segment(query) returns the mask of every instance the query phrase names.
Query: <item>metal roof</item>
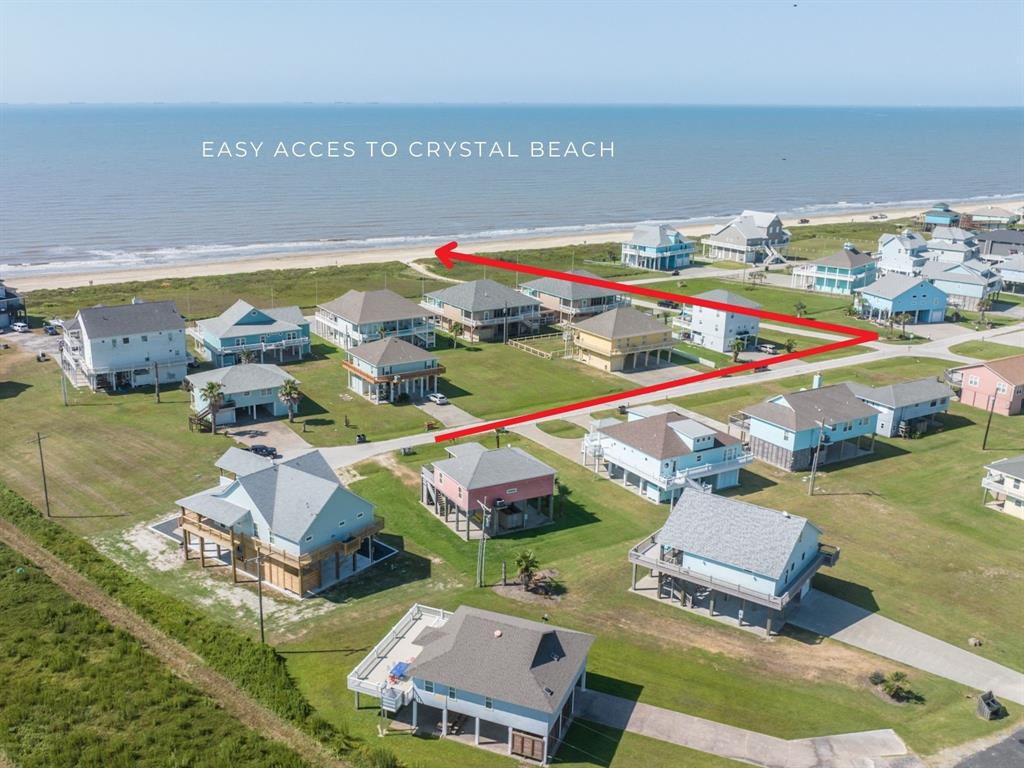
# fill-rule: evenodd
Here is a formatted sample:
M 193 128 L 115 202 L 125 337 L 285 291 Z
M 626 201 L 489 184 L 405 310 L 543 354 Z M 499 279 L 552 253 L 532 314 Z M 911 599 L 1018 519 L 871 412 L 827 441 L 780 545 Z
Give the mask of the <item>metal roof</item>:
M 506 307 L 538 306 L 540 302 L 513 289 L 489 279 L 481 279 L 458 284 L 425 294 L 441 303 L 470 312 L 477 312 L 502 309 Z
M 78 325 L 83 328 L 89 337 L 93 339 L 185 329 L 185 324 L 173 301 L 134 302 L 126 304 L 111 306 L 99 306 L 80 309 L 75 317 Z
M 350 290 L 340 297 L 328 302 L 322 303 L 319 307 L 355 325 L 378 323 L 425 317 L 430 314 L 417 304 L 390 290 L 382 290 L 364 291 Z
M 424 631 L 416 641 L 424 647 L 406 674 L 478 695 L 548 713 L 556 712 L 574 684 L 595 638 L 588 634 L 462 605 L 444 625 Z
M 776 580 L 784 573 L 797 545 L 807 530 L 820 533 L 819 529 L 804 518 L 689 487 L 684 489 L 664 525 L 654 538 L 657 544 L 680 550 L 695 557 L 704 558 Z
M 620 307 L 597 315 L 575 324 L 574 328 L 603 338 L 612 339 L 644 335 L 661 331 L 667 331 L 668 327 L 649 314 L 640 311 L 632 307 Z

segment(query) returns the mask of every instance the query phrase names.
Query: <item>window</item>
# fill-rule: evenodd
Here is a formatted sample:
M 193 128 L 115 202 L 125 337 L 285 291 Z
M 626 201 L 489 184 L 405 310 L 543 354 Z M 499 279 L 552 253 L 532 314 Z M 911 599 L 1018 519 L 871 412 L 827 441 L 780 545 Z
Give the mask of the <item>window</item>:
M 130 341 L 130 338 L 128 337 L 123 337 L 122 339 L 122 343 L 127 345 Z
M 453 687 L 449 686 L 447 695 L 449 700 L 457 700 L 457 690 Z
M 518 488 L 510 488 L 505 491 L 506 495 L 514 495 L 518 492 Z
M 491 697 L 485 697 L 484 704 L 485 708 L 488 709 L 493 709 L 493 701 Z
M 148 341 L 148 337 L 147 335 L 143 335 L 142 334 L 141 339 L 143 342 L 147 342 Z
M 425 680 L 423 685 L 425 692 L 433 694 L 435 692 L 434 681 Z
M 305 537 L 305 541 L 310 542 L 308 541 L 312 541 L 313 538 L 312 535 L 310 535 Z
M 973 387 L 979 386 L 979 377 L 975 375 L 968 376 L 968 384 Z
M 998 382 L 996 386 L 996 392 L 1000 394 L 1006 394 L 1008 391 L 1008 385 L 1004 382 Z
M 356 519 L 364 517 L 364 515 L 365 513 L 361 511 L 362 512 L 357 513 L 356 517 L 358 518 Z

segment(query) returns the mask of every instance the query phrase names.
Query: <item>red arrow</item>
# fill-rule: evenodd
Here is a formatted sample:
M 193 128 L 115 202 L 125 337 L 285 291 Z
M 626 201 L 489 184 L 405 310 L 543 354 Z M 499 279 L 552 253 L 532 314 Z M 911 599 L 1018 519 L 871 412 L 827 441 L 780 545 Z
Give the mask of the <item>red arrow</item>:
M 476 264 L 505 270 L 575 282 L 610 289 L 619 292 L 673 301 L 757 317 L 843 335 L 849 338 L 772 357 L 769 364 L 807 357 L 838 349 L 854 346 L 879 339 L 877 333 L 860 329 L 689 296 L 639 286 L 494 259 L 457 252 L 458 243 L 453 241 L 436 249 L 435 255 L 447 269 L 452 269 L 457 261 Z M 662 391 L 673 389 L 682 385 L 726 376 L 767 365 L 768 361 L 752 361 L 729 367 L 544 410 L 484 423 L 438 435 L 434 442 L 451 440 L 491 430 Z

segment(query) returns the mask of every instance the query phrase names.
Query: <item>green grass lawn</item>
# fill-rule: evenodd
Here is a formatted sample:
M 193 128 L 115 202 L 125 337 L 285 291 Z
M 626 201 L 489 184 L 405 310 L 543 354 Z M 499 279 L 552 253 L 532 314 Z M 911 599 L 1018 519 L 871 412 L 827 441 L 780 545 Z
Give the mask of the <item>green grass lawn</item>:
M 189 320 L 215 316 L 239 299 L 243 299 L 258 307 L 298 305 L 309 314 L 317 304 L 333 299 L 351 289 L 360 290 L 388 288 L 404 296 L 418 299 L 422 292 L 444 287 L 445 283 L 429 279 L 398 261 L 303 269 L 285 269 L 185 278 L 176 278 L 70 288 L 36 290 L 25 294 L 27 306 L 33 318 L 73 317 L 77 309 L 98 304 L 112 305 L 130 302 L 133 297 L 151 301 L 174 300 L 179 311 Z
M 621 249 L 621 243 L 604 242 L 557 247 L 483 253 L 487 258 L 530 265 L 559 271 L 586 270 L 602 278 L 616 280 L 632 277 L 650 276 L 652 272 L 624 266 L 619 260 Z M 448 270 L 435 257 L 418 262 L 434 273 L 465 281 L 487 278 L 510 286 L 536 279 L 531 275 L 479 265 L 457 262 L 452 270 Z M 472 246 L 468 245 L 457 249 L 462 252 L 473 252 Z
M 349 373 L 341 366 L 345 356 L 344 351 L 314 337 L 313 358 L 284 367 L 300 381 L 303 394 L 295 421 L 290 426 L 313 446 L 347 445 L 356 443 L 356 434 L 366 434 L 371 441 L 380 441 L 423 430 L 428 417 L 425 413 L 411 404 L 375 404 L 348 389 Z
M 575 439 L 582 438 L 588 431 L 581 426 L 565 420 L 557 419 L 547 421 L 538 423 L 537 426 L 544 432 L 555 437 L 567 439 Z
M 990 360 L 1024 353 L 1024 349 L 1019 346 L 1003 344 L 989 341 L 968 341 L 949 347 L 953 353 L 985 360 Z
M 560 488 L 555 525 L 487 542 L 487 582 L 500 580 L 500 565 L 523 547 L 533 549 L 543 568 L 553 568 L 566 591 L 561 600 L 532 605 L 472 586 L 477 547 L 456 537 L 419 504 L 415 478 L 420 466 L 443 455 L 442 446 L 417 447 L 415 455 L 394 457 L 402 476 L 369 462 L 358 468 L 365 478 L 351 487 L 387 512 L 387 534 L 404 542 L 419 565 L 418 576 L 374 593 L 353 585 L 358 601 L 342 601 L 342 609 L 274 639 L 304 691 L 326 718 L 367 739 L 377 723 L 374 709 L 354 710 L 351 698 L 337 695 L 336 676 L 352 667 L 414 601 L 451 609 L 462 603 L 536 619 L 546 612 L 553 624 L 594 632 L 598 637 L 590 655 L 588 686 L 598 690 L 788 738 L 893 726 L 916 749 L 928 752 L 999 728 L 972 717 L 973 702 L 962 687 L 913 670 L 909 675 L 928 703 L 913 708 L 887 704 L 871 692 L 863 676 L 876 667 L 891 671 L 898 666 L 832 643 L 818 645 L 796 635 L 767 643 L 746 633 L 628 593 L 627 548 L 661 525 L 667 511 L 514 434 L 506 438 L 557 469 Z M 422 743 L 402 737 L 387 740 L 400 756 L 428 767 L 454 764 L 473 766 L 507 765 L 504 759 L 445 742 Z M 665 744 L 651 751 L 656 766 L 672 760 L 714 765 Z M 631 765 L 627 757 L 648 746 L 626 735 L 615 749 L 616 764 Z M 561 758 L 588 764 L 607 764 L 571 750 Z M 582 734 L 571 739 L 589 753 L 595 751 Z
M 743 499 L 807 516 L 822 528 L 825 540 L 840 546 L 844 552 L 837 568 L 817 581 L 821 588 L 867 607 L 876 607 L 884 614 L 963 648 L 972 634 L 986 641 L 977 653 L 1014 669 L 1024 669 L 1024 637 L 1004 618 L 1019 611 L 1019 596 L 1024 588 L 1024 532 L 1019 521 L 982 507 L 980 482 L 987 462 L 1024 451 L 1019 419 L 994 417 L 988 451 L 981 450 L 985 413 L 955 403 L 940 432 L 915 440 L 877 439 L 875 457 L 824 469 L 818 480 L 819 494 L 808 498 L 802 473 L 789 474 L 756 462 L 751 469 L 761 490 Z M 769 396 L 810 386 L 809 375 L 770 383 L 752 384 L 680 398 L 675 402 L 719 420 Z M 903 358 L 873 362 L 827 372 L 825 384 L 853 380 L 875 385 L 939 374 L 951 364 L 943 360 Z
M 22 768 L 82 768 L 238 765 L 282 768 L 308 765 L 293 751 L 258 734 L 217 706 L 205 693 L 173 675 L 132 636 L 111 626 L 100 614 L 73 599 L 50 580 L 43 571 L 0 544 L 0 679 L 5 680 L 0 705 L 0 751 Z
M 470 344 L 461 339 L 456 348 L 439 349 L 438 357 L 447 370 L 441 381 L 441 389 L 454 404 L 483 419 L 503 417 L 560 405 L 629 389 L 629 381 L 572 360 L 560 359 L 544 359 L 504 344 L 483 342 Z M 450 337 L 439 337 L 439 347 L 450 344 Z
M 907 227 L 914 227 L 914 222 L 910 219 L 893 219 L 876 222 L 853 222 L 832 224 L 796 225 L 789 227 L 791 239 L 787 252 L 789 256 L 801 259 L 816 259 L 841 250 L 846 242 L 851 242 L 861 250 L 873 252 L 877 250 L 879 236 L 885 233 L 897 233 Z
M 779 353 L 785 353 L 785 345 L 788 340 L 793 340 L 795 344 L 794 351 L 804 350 L 829 343 L 829 340 L 776 330 L 760 330 L 758 334 L 758 343 L 775 343 Z M 826 360 L 864 354 L 868 350 L 862 346 L 846 347 L 815 355 L 812 359 L 817 360 Z

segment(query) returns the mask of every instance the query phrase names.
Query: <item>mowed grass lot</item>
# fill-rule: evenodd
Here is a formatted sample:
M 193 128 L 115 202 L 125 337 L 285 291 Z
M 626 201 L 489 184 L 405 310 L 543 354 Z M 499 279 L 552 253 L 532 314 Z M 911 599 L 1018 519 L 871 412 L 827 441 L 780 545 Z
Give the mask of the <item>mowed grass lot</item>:
M 839 566 L 817 580 L 821 588 L 964 648 L 970 636 L 980 637 L 985 644 L 975 652 L 1014 669 L 1024 670 L 1024 638 L 1008 618 L 1020 614 L 1020 595 L 1024 593 L 1024 528 L 1018 520 L 987 509 L 981 504 L 983 465 L 999 458 L 1024 452 L 1024 433 L 1020 419 L 994 417 L 987 451 L 981 451 L 986 415 L 982 411 L 954 404 L 942 431 L 913 440 L 877 439 L 874 457 L 822 469 L 814 498 L 806 496 L 805 473 L 788 474 L 758 462 L 751 466 L 760 490 L 743 499 L 808 517 L 824 530 L 824 539 L 843 548 Z M 769 396 L 811 386 L 809 375 L 763 384 L 752 384 L 677 399 L 681 405 L 720 420 Z M 936 375 L 950 365 L 946 360 L 900 358 L 827 371 L 825 385 L 851 380 L 877 385 Z
M 113 627 L 95 611 L 77 602 L 28 561 L 0 544 L 0 677 L 4 682 L 0 705 L 0 763 L 4 754 L 21 768 L 107 768 L 111 766 L 209 766 L 240 765 L 271 768 L 299 768 L 306 765 L 294 752 L 256 733 L 220 708 L 201 691 L 172 674 L 132 636 Z
M 1024 353 L 1024 347 L 988 341 L 968 341 L 950 347 L 950 351 L 957 354 L 984 360 L 990 360 Z
M 911 219 L 892 219 L 883 221 L 806 225 L 791 225 L 787 227 L 791 233 L 791 240 L 787 252 L 789 256 L 801 259 L 815 259 L 840 251 L 846 242 L 851 242 L 860 250 L 873 252 L 877 251 L 879 237 L 885 233 L 895 234 L 908 227 L 914 228 L 915 224 Z
M 174 300 L 179 311 L 189 320 L 216 316 L 240 298 L 258 307 L 299 305 L 309 315 L 317 304 L 331 300 L 350 290 L 372 290 L 386 287 L 406 297 L 418 299 L 422 292 L 443 287 L 446 283 L 433 280 L 399 262 L 386 262 L 305 269 L 283 269 L 189 278 L 177 278 L 69 288 L 38 290 L 25 294 L 30 315 L 36 319 L 58 317 L 69 319 L 82 307 L 129 303 L 134 296 L 148 301 Z
M 663 524 L 668 508 L 651 504 L 587 470 L 517 436 L 509 435 L 505 444 L 517 444 L 557 469 L 560 488 L 555 525 L 487 542 L 487 583 L 499 582 L 502 560 L 510 565 L 518 549 L 532 548 L 544 569 L 553 569 L 566 594 L 558 601 L 524 602 L 515 588 L 507 597 L 492 589 L 472 587 L 478 545 L 458 538 L 418 503 L 418 467 L 443 455 L 442 446 L 417 447 L 415 455 L 388 457 L 389 468 L 370 462 L 357 467 L 364 478 L 350 486 L 387 513 L 387 535 L 406 544 L 409 578 L 375 593 L 365 580 L 343 587 L 360 599 L 341 602 L 339 610 L 273 636 L 304 691 L 325 717 L 368 739 L 376 731 L 376 710 L 370 705 L 356 712 L 351 697 L 339 694 L 338 683 L 414 601 L 450 609 L 464 603 L 538 620 L 546 613 L 552 623 L 595 633 L 598 638 L 590 654 L 588 686 L 602 691 L 784 737 L 793 738 L 892 726 L 916 749 L 928 752 L 999 728 L 973 717 L 973 700 L 961 686 L 909 669 L 914 686 L 927 700 L 923 706 L 901 707 L 886 703 L 870 690 L 865 677 L 874 669 L 894 670 L 900 666 L 830 642 L 818 643 L 797 633 L 766 642 L 738 629 L 687 614 L 674 607 L 629 593 L 628 548 Z M 508 765 L 502 758 L 444 742 L 423 743 L 402 737 L 387 740 L 402 757 L 426 766 L 464 765 L 473 766 Z M 717 765 L 713 761 L 662 745 L 647 752 L 647 742 L 626 735 L 619 746 L 614 765 L 634 765 L 624 756 L 649 755 L 651 765 Z M 585 752 L 567 750 L 560 757 L 575 764 L 610 743 L 581 727 L 569 742 Z
M 569 421 L 557 419 L 547 421 L 538 423 L 537 426 L 544 432 L 555 437 L 566 439 L 578 439 L 583 437 L 587 433 L 586 429 L 579 425 Z

